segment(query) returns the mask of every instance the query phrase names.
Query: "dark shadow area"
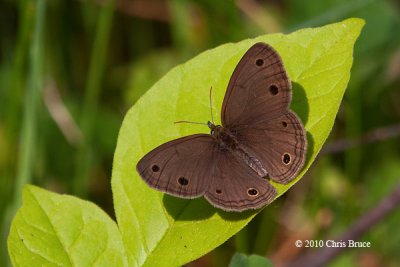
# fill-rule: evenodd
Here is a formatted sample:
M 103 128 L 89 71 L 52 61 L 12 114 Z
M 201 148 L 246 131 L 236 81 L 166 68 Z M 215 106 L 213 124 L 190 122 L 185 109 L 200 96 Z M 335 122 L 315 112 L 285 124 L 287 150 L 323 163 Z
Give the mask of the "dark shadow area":
M 243 220 L 258 213 L 262 209 L 254 210 L 250 210 L 242 212 L 230 212 L 224 211 L 218 208 L 213 207 L 204 197 L 193 199 L 182 199 L 172 196 L 165 194 L 163 198 L 163 202 L 167 212 L 175 219 L 173 220 L 186 221 L 203 220 L 208 218 L 218 212 L 221 217 L 225 220 L 230 221 L 234 221 Z
M 261 209 L 253 210 L 249 210 L 241 212 L 229 212 L 218 209 L 218 211 L 217 211 L 221 217 L 225 220 L 230 221 L 237 221 L 246 219 L 260 212 L 263 208 L 259 208 Z
M 204 198 L 205 197 L 201 197 L 194 199 L 183 199 L 168 195 L 164 193 L 163 202 L 165 207 L 168 213 L 176 220 L 184 221 L 203 220 L 208 218 L 212 216 L 217 210 L 209 204 Z
M 304 126 L 307 123 L 309 115 L 309 104 L 304 88 L 299 84 L 295 82 L 292 82 L 292 102 L 290 106 L 290 110 L 291 109 L 299 116 Z
M 309 162 L 314 151 L 314 143 L 315 145 L 314 139 L 311 133 L 307 131 L 306 133 L 307 139 L 307 144 L 308 142 L 307 148 L 306 159 L 304 165 L 305 166 L 307 166 Z
M 303 124 L 303 126 L 308 122 L 309 114 L 309 103 L 304 89 L 299 83 L 293 82 L 292 83 L 292 102 L 290 107 L 300 118 Z M 307 166 L 309 162 L 314 151 L 314 146 L 315 144 L 314 139 L 311 133 L 307 131 L 306 133 L 307 141 L 307 149 L 306 158 L 304 166 Z

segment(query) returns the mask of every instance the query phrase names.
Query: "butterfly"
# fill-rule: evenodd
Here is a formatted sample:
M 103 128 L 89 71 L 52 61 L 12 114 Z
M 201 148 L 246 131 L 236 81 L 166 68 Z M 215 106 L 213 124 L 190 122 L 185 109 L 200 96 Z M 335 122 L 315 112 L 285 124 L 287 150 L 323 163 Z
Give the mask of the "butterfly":
M 207 122 L 211 134 L 193 134 L 164 143 L 146 154 L 137 164 L 136 168 L 141 177 L 150 187 L 174 196 L 185 198 L 195 198 L 203 196 L 214 206 L 223 210 L 239 212 L 250 209 L 258 209 L 272 202 L 278 193 L 268 179 L 285 185 L 294 179 L 303 166 L 307 149 L 307 140 L 304 127 L 298 116 L 289 109 L 292 96 L 291 82 L 285 70 L 281 57 L 270 45 L 263 43 L 256 43 L 246 52 L 237 65 L 230 79 L 223 102 L 221 114 L 221 125 Z

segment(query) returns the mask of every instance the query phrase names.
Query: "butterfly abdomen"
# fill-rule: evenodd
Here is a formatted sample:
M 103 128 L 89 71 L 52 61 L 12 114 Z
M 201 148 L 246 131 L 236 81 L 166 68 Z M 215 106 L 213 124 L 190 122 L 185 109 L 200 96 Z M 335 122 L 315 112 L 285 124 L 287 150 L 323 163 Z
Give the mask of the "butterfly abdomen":
M 253 170 L 261 177 L 265 177 L 268 173 L 261 163 L 251 152 L 247 151 L 244 147 L 240 146 L 234 150 L 232 151 L 237 159 L 243 161 Z
M 249 151 L 242 146 L 240 146 L 236 136 L 227 129 L 223 127 L 218 125 L 216 126 L 212 125 L 211 130 L 211 135 L 217 140 L 218 148 L 222 151 L 228 151 L 233 154 L 238 161 L 245 162 L 247 166 L 248 166 L 254 171 L 262 178 L 268 174 L 266 170 L 258 159 Z

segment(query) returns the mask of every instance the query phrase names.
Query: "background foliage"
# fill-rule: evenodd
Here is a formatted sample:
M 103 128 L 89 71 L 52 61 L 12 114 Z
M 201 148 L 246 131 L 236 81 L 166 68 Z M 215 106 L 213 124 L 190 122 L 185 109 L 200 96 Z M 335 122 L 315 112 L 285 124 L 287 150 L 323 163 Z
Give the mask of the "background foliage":
M 400 37 L 399 32 L 400 20 L 398 3 L 394 1 L 354 0 L 307 1 L 297 0 L 275 1 L 213 1 L 209 0 L 187 1 L 138 0 L 109 2 L 99 1 L 15 1 L 5 0 L 0 3 L 1 26 L 0 31 L 0 197 L 1 230 L 0 266 L 7 264 L 6 241 L 10 221 L 20 203 L 22 185 L 27 182 L 58 192 L 71 194 L 93 201 L 113 216 L 110 182 L 112 160 L 119 127 L 128 108 L 156 81 L 172 67 L 209 48 L 225 43 L 274 32 L 288 32 L 308 26 L 317 26 L 351 17 L 362 17 L 367 23 L 356 45 L 351 80 L 329 141 L 334 143 L 345 138 L 360 138 L 372 130 L 398 124 L 400 115 Z M 292 245 L 295 239 L 327 239 L 345 231 L 351 223 L 389 193 L 398 181 L 400 170 L 400 140 L 383 137 L 381 141 L 322 155 L 305 177 L 283 197 L 268 207 L 237 235 L 222 246 L 190 265 L 195 266 L 225 266 L 235 251 L 265 255 L 278 264 L 302 252 Z M 400 235 L 396 231 L 400 215 L 396 213 L 385 219 L 363 236 L 363 240 L 371 241 L 373 245 L 370 249 L 349 250 L 332 262 L 330 266 L 396 266 L 400 264 L 397 254 L 400 244 Z M 392 127 L 388 133 L 392 133 L 398 128 Z

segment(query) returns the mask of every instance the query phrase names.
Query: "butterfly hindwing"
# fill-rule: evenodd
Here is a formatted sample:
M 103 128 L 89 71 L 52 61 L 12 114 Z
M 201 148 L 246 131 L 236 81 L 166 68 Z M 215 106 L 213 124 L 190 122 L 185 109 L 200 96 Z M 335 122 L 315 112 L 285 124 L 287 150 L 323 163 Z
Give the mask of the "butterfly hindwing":
M 267 180 L 257 176 L 248 165 L 245 164 L 244 161 L 239 160 L 229 151 L 222 151 L 218 154 L 215 172 L 205 196 L 212 205 L 227 211 L 241 211 L 249 209 L 256 209 L 264 206 L 272 202 L 276 194 L 275 188 L 269 184 Z
M 288 111 L 275 118 L 263 121 L 251 127 L 241 129 L 237 135 L 237 139 L 240 144 L 249 149 L 260 162 L 268 172 L 268 176 L 276 182 L 285 184 L 293 180 L 304 163 L 307 145 L 306 133 L 298 117 L 292 111 Z

